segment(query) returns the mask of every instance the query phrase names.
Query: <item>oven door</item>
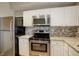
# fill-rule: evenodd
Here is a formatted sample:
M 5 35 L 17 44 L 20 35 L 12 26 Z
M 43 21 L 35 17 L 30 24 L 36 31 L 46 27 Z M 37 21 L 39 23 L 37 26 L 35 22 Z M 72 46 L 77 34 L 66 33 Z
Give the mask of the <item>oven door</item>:
M 45 43 L 36 43 L 32 42 L 31 45 L 31 51 L 43 52 L 47 52 L 47 44 Z
M 28 41 L 30 42 L 30 51 L 29 51 L 31 56 L 39 56 L 40 55 L 45 56 L 49 56 L 50 54 L 50 49 L 49 45 L 50 47 L 50 42 L 49 41 L 45 41 L 33 40 Z

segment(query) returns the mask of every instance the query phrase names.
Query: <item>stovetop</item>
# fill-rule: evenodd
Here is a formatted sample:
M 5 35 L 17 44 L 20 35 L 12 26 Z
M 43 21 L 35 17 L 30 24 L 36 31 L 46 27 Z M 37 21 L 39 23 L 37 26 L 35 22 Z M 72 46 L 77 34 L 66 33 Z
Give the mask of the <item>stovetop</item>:
M 33 36 L 30 38 L 29 39 L 29 40 L 33 40 L 44 41 L 50 41 L 50 38 L 37 38 Z
M 50 38 L 49 33 L 34 33 L 34 35 L 30 38 L 28 39 L 31 40 L 37 40 L 46 41 L 50 41 Z

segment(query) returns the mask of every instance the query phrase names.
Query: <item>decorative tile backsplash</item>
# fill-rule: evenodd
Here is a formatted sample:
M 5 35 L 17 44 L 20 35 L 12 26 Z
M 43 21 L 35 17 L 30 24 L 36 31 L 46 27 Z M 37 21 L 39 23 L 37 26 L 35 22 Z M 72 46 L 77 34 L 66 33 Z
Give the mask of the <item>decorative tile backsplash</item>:
M 33 35 L 33 27 L 26 27 L 26 32 L 25 30 L 26 35 Z
M 76 29 L 79 28 L 78 26 L 54 26 L 50 28 L 50 35 L 52 36 L 65 37 L 75 37 L 78 30 Z
M 51 36 L 64 37 L 75 37 L 76 35 L 79 36 L 77 34 L 79 26 L 54 26 L 50 27 L 50 34 Z M 38 29 L 38 27 L 26 27 L 26 35 L 33 35 L 34 30 Z M 47 27 L 44 27 L 42 28 L 46 30 Z M 40 28 L 41 28 L 41 27 L 40 26 Z
M 76 37 L 79 37 L 79 33 L 76 33 Z
M 28 35 L 33 35 L 34 32 L 38 30 L 46 30 L 50 31 L 49 27 L 45 27 L 47 26 L 43 27 L 26 27 L 26 32 L 25 30 L 27 36 Z

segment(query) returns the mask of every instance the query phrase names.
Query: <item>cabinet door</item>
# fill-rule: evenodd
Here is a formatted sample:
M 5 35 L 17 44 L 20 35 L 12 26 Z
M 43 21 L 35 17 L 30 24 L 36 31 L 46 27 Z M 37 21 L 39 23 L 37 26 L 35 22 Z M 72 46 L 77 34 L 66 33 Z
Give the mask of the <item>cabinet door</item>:
M 50 48 L 51 51 L 51 56 L 63 56 L 64 54 L 64 50 L 63 41 L 51 41 L 51 47 L 50 45 L 51 49 Z
M 32 16 L 30 12 L 24 12 L 23 15 L 23 26 L 33 26 L 33 21 Z
M 69 54 L 69 48 L 68 44 L 64 42 L 64 56 L 68 56 Z
M 54 45 L 56 46 L 51 46 L 51 55 L 54 56 L 63 56 L 64 55 L 64 51 L 63 46 L 58 46 Z
M 50 12 L 51 14 L 50 9 L 40 9 L 38 10 L 26 11 L 23 13 L 23 25 L 26 26 L 33 26 L 33 16 L 36 16 L 38 19 L 40 15 L 45 15 L 45 16 L 50 14 Z
M 29 56 L 29 40 L 27 39 L 19 39 L 19 54 L 23 56 Z
M 70 26 L 77 26 L 77 8 L 75 7 L 65 7 L 65 18 L 63 23 L 65 24 L 63 25 Z
M 79 27 L 79 6 L 76 6 L 77 12 L 77 24 Z
M 79 53 L 69 46 L 69 56 L 79 56 Z
M 66 7 L 58 8 L 54 8 L 51 13 L 51 20 L 50 25 L 53 26 L 77 26 L 78 24 L 79 19 L 78 21 L 77 18 L 77 7 L 73 6 L 74 7 Z M 79 12 L 79 11 L 78 10 L 78 12 Z
M 52 8 L 51 15 L 50 26 L 63 26 L 65 17 L 64 12 L 64 8 L 54 8 L 53 10 Z

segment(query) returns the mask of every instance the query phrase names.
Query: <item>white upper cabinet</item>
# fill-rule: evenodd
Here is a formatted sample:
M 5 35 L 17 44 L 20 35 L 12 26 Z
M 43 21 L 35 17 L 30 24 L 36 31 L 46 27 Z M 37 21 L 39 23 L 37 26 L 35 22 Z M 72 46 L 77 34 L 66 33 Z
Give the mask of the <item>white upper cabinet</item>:
M 49 15 L 50 15 L 50 26 L 78 26 L 79 24 L 79 10 L 78 12 L 79 8 L 78 9 L 79 6 L 71 6 L 69 7 L 62 7 L 56 8 L 42 9 L 37 10 L 25 11 L 23 14 L 23 22 L 24 26 L 33 26 L 33 16 L 35 16 L 39 18 L 40 15 L 46 15 L 44 16 Z
M 79 15 L 79 11 L 77 11 L 77 8 L 79 7 L 73 6 L 69 7 L 66 7 L 56 8 L 55 7 L 51 13 L 51 24 L 50 22 L 51 26 L 77 26 L 79 21 L 77 18 L 77 12 Z M 78 16 L 78 18 L 79 18 L 79 17 Z
M 79 6 L 76 6 L 77 12 L 77 24 L 79 27 Z
M 50 26 L 62 26 L 64 23 L 63 24 L 65 16 L 64 13 L 64 8 L 55 8 L 51 10 L 51 15 Z
M 37 10 L 25 11 L 23 13 L 23 25 L 26 26 L 33 26 L 33 16 L 36 16 L 38 19 L 40 15 L 46 15 L 44 16 L 49 15 L 50 15 L 50 9 L 39 9 L 41 10 Z
M 25 11 L 23 14 L 23 26 L 32 26 L 33 24 L 33 22 L 31 12 Z
M 69 26 L 77 26 L 78 25 L 77 22 L 77 7 L 75 6 L 71 6 L 73 7 L 65 7 L 65 14 L 64 23 L 63 21 L 64 25 Z

